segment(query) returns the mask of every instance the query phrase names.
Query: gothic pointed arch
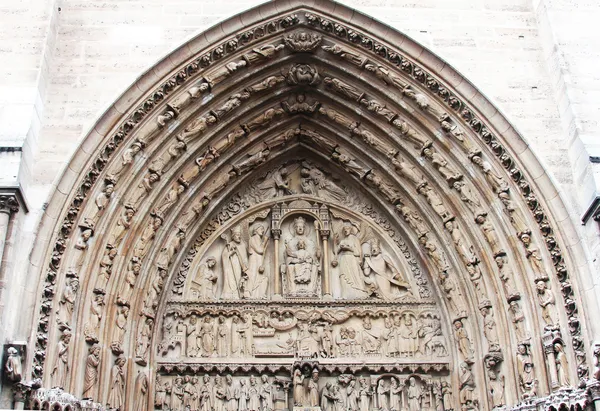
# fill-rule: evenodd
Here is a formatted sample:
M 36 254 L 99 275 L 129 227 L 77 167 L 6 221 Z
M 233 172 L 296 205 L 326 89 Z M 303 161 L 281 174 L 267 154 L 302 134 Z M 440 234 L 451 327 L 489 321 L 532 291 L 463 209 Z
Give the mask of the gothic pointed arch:
M 586 324 L 580 314 L 581 296 L 571 278 L 578 266 L 576 245 L 560 197 L 545 171 L 521 137 L 487 99 L 451 67 L 398 32 L 334 2 L 274 1 L 235 17 L 194 38 L 148 71 L 105 113 L 85 139 L 62 178 L 48 208 L 34 254 L 39 255 L 39 305 L 32 338 L 35 348 L 27 371 L 41 382 L 32 405 L 40 409 L 54 386 L 90 402 L 116 409 L 217 409 L 264 410 L 308 407 L 360 409 L 494 409 L 573 387 L 588 378 Z

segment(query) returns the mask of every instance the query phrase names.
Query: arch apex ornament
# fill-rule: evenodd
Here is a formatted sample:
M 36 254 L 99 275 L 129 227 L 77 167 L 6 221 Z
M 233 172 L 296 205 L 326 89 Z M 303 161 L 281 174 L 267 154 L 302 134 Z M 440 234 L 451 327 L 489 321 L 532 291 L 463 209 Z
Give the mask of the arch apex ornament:
M 365 410 L 519 409 L 521 402 L 591 404 L 583 386 L 594 381 L 589 369 L 591 326 L 582 315 L 574 261 L 556 224 L 554 205 L 528 172 L 542 167 L 533 159 L 521 161 L 522 140 L 490 103 L 438 57 L 413 45 L 411 40 L 383 25 L 334 2 L 274 2 L 255 8 L 190 41 L 151 70 L 158 84 L 141 78 L 98 123 L 83 144 L 96 147 L 82 174 L 60 184 L 72 187 L 55 226 L 51 242 L 36 245 L 44 259 L 40 276 L 38 313 L 32 333 L 27 379 L 41 379 L 41 387 L 30 394 L 31 407 L 41 410 L 57 398 L 61 410 L 84 404 L 95 409 L 268 411 L 299 408 Z

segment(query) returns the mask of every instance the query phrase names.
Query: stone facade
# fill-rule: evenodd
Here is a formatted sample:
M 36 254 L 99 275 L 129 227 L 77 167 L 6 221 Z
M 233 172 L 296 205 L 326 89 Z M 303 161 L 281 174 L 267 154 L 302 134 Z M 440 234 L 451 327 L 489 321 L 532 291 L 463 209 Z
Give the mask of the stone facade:
M 46 390 L 58 385 L 77 397 L 61 397 L 63 405 L 81 398 L 122 409 L 180 408 L 177 392 L 219 388 L 215 375 L 223 376 L 223 390 L 271 390 L 272 405 L 262 397 L 247 409 L 298 407 L 335 408 L 339 389 L 348 409 L 358 409 L 361 392 L 367 397 L 360 409 L 392 409 L 395 401 L 408 409 L 491 409 L 550 394 L 549 403 L 584 404 L 590 397 L 563 389 L 594 377 L 593 348 L 600 330 L 585 314 L 597 311 L 594 256 L 597 251 L 594 161 L 594 75 L 584 71 L 591 53 L 577 51 L 580 31 L 556 17 L 565 6 L 558 2 L 445 2 L 441 4 L 349 4 L 417 39 L 448 61 L 459 73 L 414 42 L 347 8 L 327 2 L 293 12 L 285 2 L 275 2 L 236 18 L 190 41 L 156 65 L 114 102 L 135 76 L 187 36 L 234 13 L 230 4 L 47 1 L 5 9 L 11 24 L 3 99 L 1 221 L 2 247 L 2 339 L 12 346 L 4 351 L 3 401 L 10 407 L 11 391 L 28 394 L 41 384 L 33 399 L 40 404 L 61 393 Z M 528 139 L 528 146 L 480 92 L 485 92 Z M 591 22 L 595 6 L 582 4 L 579 9 Z M 242 361 L 252 364 L 252 369 L 232 365 Z M 32 250 L 29 265 L 21 250 Z M 21 33 L 37 33 L 25 42 Z M 97 112 L 110 106 L 99 122 Z

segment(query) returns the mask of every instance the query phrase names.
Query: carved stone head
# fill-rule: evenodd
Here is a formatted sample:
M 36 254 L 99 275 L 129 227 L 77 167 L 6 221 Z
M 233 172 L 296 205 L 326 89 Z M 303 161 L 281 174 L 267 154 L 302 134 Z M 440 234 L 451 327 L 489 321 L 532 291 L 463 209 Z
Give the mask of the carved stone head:
M 302 216 L 298 217 L 294 220 L 294 229 L 297 235 L 304 235 L 305 231 L 305 227 L 306 221 Z

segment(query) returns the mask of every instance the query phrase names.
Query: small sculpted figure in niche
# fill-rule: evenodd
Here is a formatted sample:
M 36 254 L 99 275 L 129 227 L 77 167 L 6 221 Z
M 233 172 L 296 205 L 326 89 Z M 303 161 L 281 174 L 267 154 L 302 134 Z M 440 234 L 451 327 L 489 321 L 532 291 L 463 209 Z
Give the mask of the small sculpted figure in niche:
M 433 263 L 440 273 L 444 272 L 449 269 L 449 264 L 445 255 L 442 250 L 438 250 L 438 247 L 435 242 L 424 235 L 419 238 L 419 243 L 426 251 L 429 257 L 432 259 Z
M 538 298 L 539 303 L 542 308 L 542 316 L 547 327 L 553 329 L 557 329 L 559 325 L 558 316 L 558 312 L 555 303 L 555 298 L 552 292 L 548 287 L 545 281 L 536 281 L 536 287 Z
M 163 221 L 162 217 L 157 216 L 152 219 L 150 223 L 144 230 L 140 238 L 136 243 L 134 249 L 134 256 L 141 259 L 146 255 L 153 240 L 158 230 L 162 225 Z
M 323 50 L 341 58 L 357 66 L 361 67 L 367 62 L 367 58 L 355 53 L 348 49 L 340 46 L 336 44 L 330 46 L 326 45 L 322 46 Z
M 71 332 L 68 328 L 62 334 L 58 343 L 57 355 L 54 366 L 51 373 L 53 380 L 53 384 L 66 390 L 66 385 L 67 379 L 70 373 L 69 358 L 69 346 L 72 336 Z
M 158 305 L 159 299 L 164 285 L 164 281 L 161 274 L 155 275 L 151 286 L 143 303 L 143 312 L 150 315 L 154 313 Z
M 379 379 L 376 387 L 375 394 L 375 398 L 376 402 L 375 405 L 376 409 L 380 411 L 389 411 L 389 400 L 388 402 L 389 387 L 386 387 L 383 379 Z
M 155 384 L 155 389 L 154 406 L 160 410 L 165 411 L 167 410 L 171 402 L 167 400 L 167 396 L 166 389 L 172 390 L 168 382 L 162 383 L 159 375 L 156 375 Z M 146 411 L 145 409 L 142 411 Z
M 508 264 L 508 259 L 505 254 L 500 254 L 495 257 L 495 261 L 497 265 L 499 272 L 499 277 L 503 283 L 505 292 L 510 299 L 518 296 L 519 294 L 514 283 L 514 279 L 512 277 L 512 273 Z
M 334 398 L 333 397 L 334 393 L 333 392 L 333 384 L 330 382 L 326 382 L 325 387 L 321 390 L 320 405 L 321 411 L 334 411 L 333 402 Z
M 274 404 L 273 397 L 274 389 L 269 380 L 268 376 L 264 373 L 261 377 L 261 381 L 262 383 L 260 389 L 259 395 L 260 399 L 260 411 L 274 411 Z
M 276 53 L 284 49 L 285 45 L 283 44 L 271 45 L 273 44 L 269 44 L 254 48 L 248 53 L 243 55 L 242 58 L 250 65 L 260 61 L 271 59 Z
M 171 388 L 171 405 L 170 410 L 175 411 L 175 410 L 182 411 L 184 410 L 183 405 L 184 405 L 183 401 L 184 391 L 184 380 L 182 376 L 177 376 L 174 380 L 173 384 Z
M 517 367 L 522 394 L 523 399 L 527 399 L 536 395 L 537 381 L 535 378 L 533 362 L 527 344 L 519 344 L 517 350 Z
M 425 235 L 430 231 L 429 228 L 419 214 L 419 213 L 404 205 L 398 204 L 395 209 L 402 215 L 404 219 L 408 224 L 415 232 L 419 238 Z
M 528 226 L 525 220 L 525 218 L 518 206 L 512 201 L 509 192 L 501 192 L 497 194 L 499 198 L 503 204 L 506 212 L 509 216 L 511 222 L 513 226 L 516 230 L 518 234 L 526 232 L 528 230 Z
M 213 389 L 211 384 L 209 375 L 203 375 L 203 382 L 202 386 L 198 390 L 198 395 L 194 402 L 195 402 L 196 407 L 191 406 L 191 410 L 198 409 L 201 411 L 210 411 L 214 409 L 214 403 L 212 395 Z M 195 376 L 192 381 L 196 387 L 198 384 L 198 380 Z
M 411 315 L 407 314 L 402 317 L 398 317 L 399 326 L 397 327 L 398 331 L 399 355 L 406 357 L 412 357 L 416 353 L 418 346 L 418 330 L 416 322 L 413 319 Z M 404 324 L 400 323 L 402 318 Z
M 460 352 L 463 356 L 466 363 L 472 363 L 474 358 L 474 354 L 473 350 L 472 343 L 463 324 L 462 320 L 454 320 L 454 334 L 457 345 Z
M 505 405 L 505 399 L 504 395 L 505 389 L 505 379 L 503 375 L 499 375 L 494 369 L 488 369 L 488 389 L 489 397 L 492 408 L 496 408 L 501 407 Z
M 421 405 L 422 399 L 424 395 L 419 385 L 417 385 L 415 377 L 409 377 L 409 384 L 407 390 L 407 395 L 408 411 L 417 411 L 421 410 Z
M 22 358 L 18 350 L 14 347 L 9 347 L 7 350 L 7 358 L 5 363 L 4 372 L 5 376 L 9 381 L 13 382 L 17 382 L 21 381 L 22 377 Z
M 221 316 L 218 319 L 216 339 L 216 345 L 217 355 L 220 357 L 227 357 L 229 353 L 229 328 L 226 322 L 225 317 Z
M 152 336 L 152 331 L 154 323 L 153 318 L 147 318 L 142 324 L 139 330 L 138 337 L 136 341 L 135 358 L 136 363 L 142 365 L 146 365 L 148 356 L 148 351 L 150 343 Z
M 126 363 L 126 357 L 120 356 L 116 359 L 111 371 L 111 383 L 109 395 L 107 402 L 111 409 L 118 410 L 124 410 L 125 396 L 125 372 L 124 367 Z
M 560 387 L 568 387 L 571 385 L 569 377 L 569 369 L 568 360 L 564 349 L 564 345 L 560 342 L 556 342 L 553 346 L 555 355 L 557 378 Z
M 460 198 L 467 206 L 473 214 L 477 217 L 484 216 L 488 214 L 483 208 L 481 202 L 477 196 L 471 188 L 463 181 L 457 181 L 453 183 L 453 188 L 460 193 Z
M 200 337 L 202 349 L 202 357 L 210 357 L 214 356 L 215 352 L 214 335 L 214 325 L 211 316 L 205 316 L 201 325 L 200 326 Z
M 346 409 L 349 411 L 358 411 L 358 393 L 359 395 L 358 387 L 356 387 L 356 380 L 352 379 L 348 384 L 346 388 Z
M 159 181 L 160 177 L 157 173 L 151 172 L 146 174 L 142 181 L 129 195 L 125 203 L 125 206 L 134 210 L 137 210 L 143 199 L 154 187 L 157 181 Z
M 117 309 L 117 314 L 115 319 L 115 323 L 116 327 L 114 330 L 114 334 L 113 341 L 111 345 L 113 352 L 122 353 L 122 346 L 124 342 L 124 338 L 127 330 L 126 329 L 129 312 L 129 306 L 119 306 Z
M 303 294 L 313 295 L 316 291 L 318 276 L 320 269 L 321 251 L 317 244 L 309 237 L 311 230 L 304 217 L 300 216 L 295 218 L 291 226 L 292 235 L 284 241 L 284 253 L 286 265 L 285 270 L 288 288 L 288 292 L 292 295 Z
M 260 407 L 259 392 L 259 387 L 256 378 L 253 374 L 249 379 L 248 393 L 247 410 L 250 411 L 259 411 Z
M 443 119 L 440 124 L 442 129 L 445 133 L 449 134 L 459 142 L 463 147 L 467 153 L 473 152 L 473 147 L 471 143 L 465 136 L 463 130 L 459 127 Z
M 210 126 L 216 124 L 217 120 L 215 116 L 211 115 L 206 116 L 197 118 L 190 123 L 177 137 L 179 140 L 184 141 L 188 143 L 204 133 Z
M 139 371 L 135 381 L 135 395 L 136 397 L 135 402 L 134 411 L 146 411 L 148 407 L 148 395 L 149 383 L 147 374 L 143 371 Z
M 69 328 L 72 317 L 74 306 L 79 288 L 79 281 L 78 277 L 73 276 L 71 277 L 67 277 L 66 281 L 59 303 L 57 313 L 57 323 L 60 328 Z
M 401 394 L 403 387 L 398 384 L 398 380 L 393 376 L 390 380 L 390 411 L 401 411 Z
M 487 161 L 483 159 L 481 155 L 475 155 L 471 157 L 471 161 L 476 165 L 479 166 L 486 177 L 488 181 L 496 193 L 504 192 L 509 190 L 509 187 L 507 181 L 494 171 L 491 164 Z
M 98 381 L 98 377 L 100 360 L 100 352 L 101 350 L 99 345 L 95 344 L 88 349 L 88 355 L 86 360 L 86 364 L 84 376 L 84 384 L 83 389 L 82 398 L 90 398 L 95 399 L 96 395 L 96 385 Z
M 509 303 L 509 312 L 511 313 L 512 321 L 515 327 L 516 336 L 519 342 L 523 342 L 529 340 L 530 338 L 529 334 L 525 327 L 525 316 L 517 300 L 514 300 Z
M 351 130 L 352 134 L 361 138 L 364 142 L 370 146 L 375 150 L 382 154 L 387 158 L 392 159 L 397 155 L 398 151 L 397 149 L 378 137 L 373 133 L 363 128 L 359 128 L 358 125 Z M 396 114 L 387 110 L 386 115 Z
M 337 349 L 337 356 L 342 357 L 350 356 L 350 351 L 347 328 L 345 327 L 341 327 L 338 334 L 335 338 L 335 342 Z
M 463 233 L 458 224 L 451 220 L 445 222 L 444 226 L 450 234 L 454 243 L 455 247 L 461 258 L 466 265 L 472 264 L 476 264 L 478 260 L 474 253 L 472 245 L 467 243 Z
M 88 246 L 88 242 L 92 236 L 93 234 L 93 230 L 88 228 L 86 229 L 82 229 L 81 235 L 80 236 L 77 240 L 74 246 L 74 248 L 75 248 L 82 251 L 86 250 Z
M 310 326 L 305 323 L 298 323 L 298 331 L 296 339 L 296 352 L 299 357 L 312 358 L 318 357 L 320 350 L 317 331 L 315 326 Z
M 248 334 L 251 330 L 249 325 L 245 321 L 245 320 L 238 316 L 234 316 L 232 320 L 231 331 L 231 353 L 237 356 L 244 356 L 249 354 L 248 339 Z
M 362 254 L 360 241 L 356 235 L 358 230 L 349 223 L 344 223 L 341 229 L 334 235 L 334 254 L 335 258 L 332 262 L 333 267 L 338 269 L 341 291 L 341 297 L 347 299 L 365 298 L 367 295 L 362 267 Z
M 364 66 L 367 71 L 372 73 L 385 84 L 389 86 L 394 86 L 401 90 L 403 90 L 407 85 L 401 78 L 395 75 L 389 70 L 383 66 L 369 63 Z
M 339 163 L 347 172 L 361 179 L 370 171 L 362 165 L 357 162 L 355 158 L 344 152 L 340 151 L 337 147 L 334 152 L 331 154 L 331 158 L 335 161 Z
M 501 246 L 500 241 L 496 233 L 496 231 L 492 223 L 482 215 L 478 215 L 475 220 L 476 223 L 480 225 L 485 237 L 493 252 L 494 256 L 497 256 L 505 253 Z
M 204 76 L 204 78 L 209 85 L 212 90 L 217 84 L 223 81 L 234 73 L 241 68 L 246 67 L 248 63 L 246 60 L 241 60 L 239 61 L 234 61 L 230 62 L 210 73 Z
M 369 411 L 370 404 L 372 395 L 373 395 L 370 384 L 366 377 L 363 376 L 359 378 L 358 397 L 359 395 L 359 411 Z
M 110 233 L 108 243 L 115 249 L 119 246 L 125 235 L 127 231 L 131 226 L 135 212 L 135 210 L 129 206 L 125 206 L 121 215 L 118 220 L 117 225 Z
M 199 285 L 200 290 L 199 295 L 202 300 L 212 300 L 217 298 L 217 288 L 218 276 L 214 270 L 216 266 L 216 259 L 211 256 L 206 259 L 204 263 L 201 264 L 195 281 L 194 282 Z
M 320 339 L 321 339 L 322 352 L 325 358 L 333 358 L 334 354 L 333 349 L 334 338 L 333 337 L 333 331 L 332 327 L 330 323 L 326 323 L 323 328 L 323 331 Z
M 460 364 L 460 374 L 459 378 L 460 382 L 459 389 L 460 399 L 463 409 L 477 409 L 477 401 L 474 392 L 476 387 L 475 380 L 470 367 L 468 363 L 464 362 Z
M 289 69 L 287 77 L 288 83 L 291 85 L 309 85 L 314 86 L 320 82 L 320 77 L 317 71 L 314 67 L 307 64 L 295 64 Z
M 398 115 L 389 109 L 383 104 L 375 100 L 370 100 L 366 98 L 360 98 L 360 104 L 370 111 L 385 118 L 385 119 L 390 122 Z
M 488 351 L 500 351 L 500 347 L 497 328 L 496 322 L 490 307 L 481 307 L 480 312 L 483 318 L 484 334 L 488 342 Z
M 532 267 L 535 276 L 535 280 L 543 279 L 547 277 L 540 250 L 533 242 L 529 233 L 525 232 L 520 235 L 520 238 L 526 249 L 526 255 Z
M 102 320 L 105 303 L 104 298 L 104 294 L 95 294 L 90 307 L 90 318 L 88 322 L 85 327 L 84 333 L 86 341 L 90 343 L 98 342 L 98 332 L 101 320 Z
M 225 397 L 226 401 L 225 406 L 226 410 L 229 411 L 233 410 L 234 411 L 238 409 L 238 405 L 237 400 L 235 396 L 235 392 L 236 388 L 234 384 L 233 377 L 229 374 L 225 375 L 226 386 Z
M 427 147 L 422 150 L 423 156 L 429 160 L 430 160 L 433 165 L 450 185 L 457 181 L 462 179 L 462 174 L 458 170 L 448 163 L 448 161 L 440 154 L 431 147 Z
M 382 354 L 388 357 L 393 357 L 397 356 L 398 352 L 398 346 L 397 331 L 394 326 L 393 321 L 389 316 L 384 319 L 384 326 L 385 328 L 382 333 L 381 336 Z
M 174 205 L 176 204 L 179 198 L 186 189 L 185 185 L 177 183 L 177 184 L 173 185 L 165 197 L 162 201 L 154 211 L 154 214 L 164 216 L 167 211 Z
M 432 188 L 426 185 L 422 185 L 417 188 L 418 193 L 424 196 L 435 212 L 445 221 L 449 220 L 453 216 L 446 207 L 442 199 L 436 191 Z
M 300 407 L 305 405 L 305 397 L 306 393 L 305 392 L 304 381 L 305 377 L 302 373 L 300 369 L 295 369 L 293 376 L 293 396 L 294 406 Z
M 166 152 L 156 159 L 152 161 L 149 167 L 149 170 L 158 174 L 161 175 L 168 170 L 168 166 L 178 158 L 182 155 L 183 151 L 185 151 L 187 147 L 186 142 L 176 139 L 174 143 L 170 145 Z
M 123 153 L 121 157 L 121 162 L 116 164 L 108 173 L 108 178 L 113 181 L 117 181 L 120 175 L 128 165 L 132 164 L 135 159 L 135 157 L 142 149 L 142 144 L 138 141 L 134 141 Z
M 199 346 L 198 342 L 201 325 L 199 324 L 196 316 L 192 315 L 189 320 L 189 324 L 185 327 L 186 333 L 186 355 L 189 357 L 197 357 L 199 352 Z
M 419 327 L 417 334 L 419 338 L 419 352 L 426 356 L 430 356 L 437 355 L 438 357 L 447 356 L 446 341 L 442 333 L 441 324 L 440 319 L 435 317 L 428 321 L 426 319 Z
M 417 172 L 417 168 L 407 162 L 401 157 L 396 157 L 391 160 L 394 167 L 398 174 L 406 179 L 415 185 L 415 187 L 419 187 L 425 185 L 425 180 L 423 176 Z
M 362 319 L 362 323 L 363 329 L 361 338 L 362 344 L 362 352 L 365 354 L 375 354 L 380 352 L 380 336 L 376 334 L 375 330 L 373 330 L 371 318 L 367 316 Z
M 353 101 L 358 101 L 365 94 L 359 90 L 355 87 L 344 82 L 336 78 L 326 77 L 324 79 L 324 84 L 328 87 L 332 88 L 340 94 Z
M 241 127 L 249 133 L 260 128 L 267 126 L 271 124 L 275 118 L 282 116 L 286 112 L 281 108 L 272 108 L 267 109 L 261 114 L 251 120 L 247 123 L 243 124 Z M 264 154 L 263 157 L 268 157 L 268 152 L 265 156 Z
M 407 122 L 402 119 L 398 117 L 392 121 L 392 125 L 398 129 L 402 135 L 412 142 L 417 150 L 422 150 L 424 147 L 431 146 L 432 141 L 426 138 L 422 135 L 413 129 Z
M 221 376 L 217 375 L 215 378 L 214 383 L 212 394 L 213 403 L 214 411 L 227 411 L 226 404 L 226 387 L 223 385 Z
M 453 312 L 457 315 L 463 315 L 466 313 L 465 300 L 461 290 L 458 284 L 454 275 L 452 275 L 447 271 L 443 271 L 438 276 L 442 289 L 445 293 L 450 307 Z
M 321 106 L 317 112 L 322 115 L 339 124 L 344 128 L 350 131 L 352 131 L 356 128 L 357 124 L 353 121 L 339 112 L 333 109 Z M 310 137 L 315 138 L 317 133 L 312 133 L 307 136 Z M 332 153 L 335 146 L 330 143 L 332 149 L 331 151 Z
M 98 275 L 96 284 L 95 289 L 100 290 L 105 290 L 111 275 L 113 262 L 118 252 L 117 248 L 106 248 L 103 257 L 99 263 L 100 269 Z
M 156 260 L 156 266 L 164 270 L 167 270 L 173 259 L 176 254 L 180 248 L 185 238 L 185 231 L 177 229 L 176 234 L 171 236 L 168 241 L 166 247 L 162 247 Z
M 239 288 L 242 278 L 248 276 L 248 255 L 246 243 L 242 240 L 242 229 L 239 225 L 231 229 L 231 239 L 226 243 L 222 253 L 223 271 L 223 286 L 222 299 L 233 299 L 244 298 L 243 293 L 241 296 Z
M 319 101 L 314 101 L 311 105 L 306 99 L 306 95 L 302 93 L 295 95 L 295 101 L 290 104 L 290 101 L 283 101 L 281 104 L 285 111 L 291 114 L 296 114 L 301 113 L 312 114 L 317 110 L 320 105 Z
M 141 264 L 138 258 L 134 257 L 130 262 L 128 268 L 125 280 L 122 284 L 117 299 L 117 303 L 121 305 L 128 305 L 134 289 L 137 278 L 141 270 Z
M 400 201 L 402 197 L 399 191 L 390 182 L 385 180 L 380 176 L 371 170 L 366 176 L 366 182 L 374 187 L 383 195 L 386 200 L 392 204 L 395 204 Z
M 274 76 L 268 76 L 263 80 L 250 86 L 245 88 L 246 91 L 252 94 L 261 92 L 275 87 L 279 84 L 283 83 L 285 81 L 285 77 L 281 75 Z
M 319 407 L 319 392 L 318 387 L 319 375 L 318 370 L 314 369 L 312 372 L 311 377 L 308 382 L 307 391 L 307 398 L 304 404 L 311 407 Z
M 410 286 L 393 262 L 390 257 L 383 254 L 381 248 L 379 240 L 373 238 L 362 245 L 364 259 L 362 265 L 366 283 L 369 287 L 369 291 L 373 290 L 373 294 L 380 298 L 388 300 L 400 298 L 406 295 L 411 295 Z
M 265 272 L 264 258 L 266 253 L 269 240 L 269 236 L 263 225 L 255 225 L 252 229 L 248 250 L 249 251 L 248 266 L 248 285 L 250 297 L 256 299 L 263 298 L 267 298 L 268 281 L 268 277 Z
M 216 115 L 216 117 L 220 120 L 229 115 L 232 111 L 241 106 L 242 102 L 250 98 L 250 93 L 246 91 L 242 91 L 241 93 L 237 93 L 233 95 L 227 100 L 219 107 L 214 109 L 213 111 Z

